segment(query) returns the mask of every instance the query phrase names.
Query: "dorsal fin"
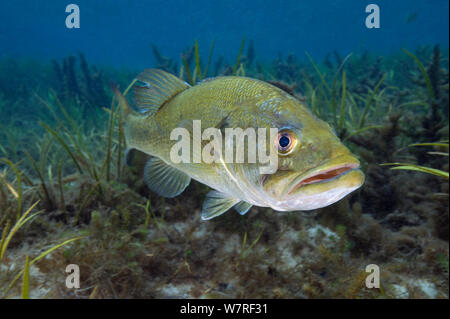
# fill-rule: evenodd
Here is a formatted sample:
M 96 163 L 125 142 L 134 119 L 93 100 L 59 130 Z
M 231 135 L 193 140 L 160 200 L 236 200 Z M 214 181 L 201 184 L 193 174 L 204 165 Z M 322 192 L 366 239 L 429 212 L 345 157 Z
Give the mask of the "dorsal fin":
M 134 86 L 135 102 L 140 113 L 148 115 L 154 115 L 162 105 L 181 92 L 190 87 L 187 83 L 167 72 L 157 69 L 146 69 L 136 78 L 137 80 Z

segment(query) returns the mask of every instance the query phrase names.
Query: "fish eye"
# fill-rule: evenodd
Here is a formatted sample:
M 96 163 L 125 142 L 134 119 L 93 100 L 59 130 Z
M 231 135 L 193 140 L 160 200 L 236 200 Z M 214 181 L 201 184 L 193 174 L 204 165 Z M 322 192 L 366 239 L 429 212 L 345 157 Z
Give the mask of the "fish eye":
M 292 152 L 297 142 L 297 140 L 292 132 L 288 131 L 282 131 L 277 134 L 276 140 L 276 144 L 278 151 L 280 155 L 287 155 Z

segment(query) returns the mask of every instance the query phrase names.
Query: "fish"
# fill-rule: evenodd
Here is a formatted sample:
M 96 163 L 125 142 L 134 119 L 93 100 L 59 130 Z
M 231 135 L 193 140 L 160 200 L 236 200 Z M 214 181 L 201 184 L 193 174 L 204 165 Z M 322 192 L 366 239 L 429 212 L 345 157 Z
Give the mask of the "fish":
M 360 168 L 360 162 L 339 139 L 330 125 L 313 114 L 307 105 L 281 89 L 266 82 L 248 77 L 222 76 L 206 79 L 192 86 L 170 73 L 157 69 L 146 69 L 136 77 L 133 87 L 134 95 L 133 108 L 116 87 L 114 91 L 121 109 L 128 155 L 133 149 L 145 153 L 150 157 L 144 168 L 143 176 L 148 188 L 161 196 L 172 198 L 182 193 L 193 179 L 210 187 L 202 206 L 201 219 L 207 220 L 217 217 L 233 208 L 243 216 L 254 206 L 269 207 L 276 211 L 308 211 L 331 205 L 357 189 L 364 183 L 364 174 Z M 226 140 L 227 131 L 238 128 L 246 131 L 250 128 L 266 129 L 261 136 L 261 142 L 256 145 L 257 151 L 265 149 L 265 154 L 274 154 L 275 164 L 261 161 L 251 162 L 249 135 L 243 149 L 245 161 L 225 160 L 225 147 L 232 139 Z M 188 156 L 181 161 L 174 160 L 174 147 L 182 141 L 183 133 L 174 138 L 174 132 L 181 130 L 188 133 L 190 139 Z M 194 143 L 196 123 L 200 123 L 202 128 L 213 128 L 224 135 L 214 135 L 208 140 L 200 140 L 200 146 Z M 196 161 L 191 159 L 203 156 L 208 145 L 206 154 L 213 155 L 213 161 Z M 224 143 L 211 145 L 216 138 Z

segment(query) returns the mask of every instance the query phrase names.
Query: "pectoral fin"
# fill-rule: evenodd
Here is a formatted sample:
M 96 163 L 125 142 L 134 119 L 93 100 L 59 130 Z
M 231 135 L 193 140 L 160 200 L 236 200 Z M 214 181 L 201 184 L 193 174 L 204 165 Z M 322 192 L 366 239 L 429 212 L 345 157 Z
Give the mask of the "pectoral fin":
M 189 185 L 191 179 L 188 175 L 177 169 L 167 164 L 159 158 L 154 157 L 148 161 L 144 169 L 144 179 L 149 189 L 161 196 L 171 198 L 176 196 L 183 192 L 185 188 Z
M 253 205 L 250 204 L 244 201 L 242 201 L 240 202 L 234 206 L 234 208 L 239 214 L 244 215 L 250 210 Z
M 203 204 L 201 216 L 202 220 L 208 220 L 218 216 L 224 213 L 239 202 L 240 200 L 229 196 L 229 195 L 213 190 L 206 195 L 206 198 Z

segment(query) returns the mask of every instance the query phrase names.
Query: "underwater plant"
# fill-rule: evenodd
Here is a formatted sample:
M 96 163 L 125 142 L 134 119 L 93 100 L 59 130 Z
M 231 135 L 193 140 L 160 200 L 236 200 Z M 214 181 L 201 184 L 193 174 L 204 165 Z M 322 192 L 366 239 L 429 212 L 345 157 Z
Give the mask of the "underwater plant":
M 406 170 L 417 171 L 438 176 L 449 180 L 449 172 L 438 169 L 407 163 L 401 163 L 395 162 L 397 163 L 385 163 L 380 165 L 393 166 L 391 170 Z M 434 143 L 418 143 L 409 145 L 410 147 L 419 146 L 430 146 L 447 149 L 447 152 L 428 152 L 428 154 L 445 156 L 448 157 L 449 155 L 448 150 L 449 146 L 448 142 L 438 142 Z
M 91 116 L 87 116 L 88 112 L 92 114 L 109 103 L 109 97 L 106 91 L 106 88 L 102 72 L 93 67 L 89 66 L 83 54 L 84 53 L 78 52 L 79 71 L 76 66 L 77 62 L 76 56 L 69 56 L 63 59 L 61 64 L 52 59 L 53 70 L 57 80 L 55 85 L 56 93 L 56 97 L 66 106 L 74 106 L 80 109 L 80 118 L 87 119 Z M 75 113 L 71 115 L 75 118 Z
M 186 81 L 191 85 L 193 85 L 208 77 L 209 72 L 214 50 L 215 40 L 212 41 L 209 51 L 207 62 L 204 68 L 202 66 L 202 60 L 200 56 L 198 40 L 196 40 L 192 49 L 192 53 L 188 55 L 184 54 L 181 55 L 182 63 L 179 74 L 180 79 L 186 78 Z M 243 51 L 245 47 L 245 38 L 243 38 L 233 67 L 227 66 L 224 68 L 227 70 L 223 72 L 223 75 L 236 75 L 245 76 L 245 72 L 244 65 L 246 60 L 243 56 Z M 221 57 L 215 62 L 214 71 L 215 76 L 219 75 L 219 71 L 223 63 L 223 57 Z M 250 54 L 252 59 L 254 58 L 254 52 L 250 46 L 248 54 Z M 191 61 L 194 61 L 194 68 L 192 71 Z M 247 65 L 250 66 L 251 62 Z
M 176 72 L 178 68 L 177 64 L 171 58 L 163 56 L 160 52 L 156 45 L 152 44 L 152 51 L 155 58 L 157 67 L 161 69 L 165 70 L 169 72 Z
M 166 61 L 161 53 L 161 65 L 169 65 L 175 75 L 193 84 L 215 75 L 234 74 L 265 80 L 300 100 L 316 114 L 330 123 L 344 142 L 361 161 L 366 177 L 365 186 L 339 203 L 310 213 L 288 212 L 279 214 L 268 208 L 255 207 L 249 215 L 226 214 L 205 224 L 200 221 L 202 201 L 208 190 L 206 186 L 193 182 L 180 197 L 166 199 L 149 192 L 143 180 L 142 172 L 148 157 L 136 153 L 124 160 L 126 146 L 122 113 L 105 82 L 115 81 L 128 101 L 126 83 L 132 82 L 134 71 L 115 70 L 86 64 L 90 79 L 84 75 L 81 56 L 66 62 L 66 75 L 75 74 L 76 83 L 66 80 L 72 92 L 64 96 L 64 80 L 59 88 L 56 73 L 51 64 L 29 67 L 30 75 L 22 81 L 37 90 L 24 90 L 19 77 L 27 68 L 18 61 L 9 63 L 12 86 L 0 79 L 0 157 L 4 158 L 0 164 L 0 229 L 3 258 L 0 262 L 0 293 L 2 297 L 101 298 L 320 298 L 431 298 L 415 282 L 423 281 L 436 291 L 434 297 L 448 298 L 448 194 L 448 167 L 446 163 L 448 148 L 448 141 L 448 116 L 444 107 L 448 99 L 447 52 L 440 49 L 439 81 L 429 67 L 437 65 L 435 48 L 429 47 L 414 51 L 424 68 L 434 93 L 438 89 L 437 109 L 438 122 L 425 138 L 423 118 L 433 118 L 428 87 L 416 61 L 406 54 L 378 55 L 365 51 L 347 56 L 334 52 L 322 63 L 292 55 L 270 61 L 257 61 L 252 42 L 243 42 L 234 55 L 221 57 L 213 42 L 203 57 L 197 41 L 185 50 L 180 63 Z M 79 264 L 82 275 L 82 289 L 66 290 L 63 268 L 70 263 Z M 426 174 L 411 174 L 403 169 L 387 169 L 378 163 L 410 163 L 439 170 L 442 178 Z M 367 290 L 364 283 L 367 262 L 378 264 L 383 269 L 381 289 Z M 93 83 L 97 70 L 101 75 L 106 101 L 87 91 L 87 83 Z M 85 107 L 91 121 L 85 121 L 82 112 Z M 420 150 L 426 146 L 437 148 L 426 153 Z M 33 76 L 41 81 L 39 89 L 34 81 Z M 88 95 L 91 102 L 89 106 L 83 104 Z M 14 108 L 25 115 L 15 116 Z M 59 66 L 63 74 L 64 61 Z
M 337 135 L 342 139 L 346 140 L 356 135 L 371 129 L 380 128 L 381 125 L 367 124 L 368 118 L 377 118 L 380 113 L 380 100 L 385 92 L 384 88 L 378 93 L 384 82 L 387 74 L 382 75 L 378 80 L 374 88 L 367 88 L 368 91 L 365 97 L 355 93 L 350 92 L 347 87 L 347 74 L 345 70 L 346 62 L 351 59 L 352 54 L 347 55 L 341 62 L 334 74 L 331 85 L 326 81 L 325 75 L 320 70 L 310 55 L 306 53 L 318 76 L 321 84 L 315 88 L 311 82 L 305 78 L 305 83 L 309 89 L 307 95 L 310 96 L 310 103 L 312 111 L 320 116 L 332 115 L 327 117 L 333 125 Z M 327 109 L 323 108 L 323 105 L 327 105 Z M 341 81 L 338 80 L 341 74 Z
M 422 125 L 422 129 L 420 132 L 420 137 L 426 142 L 432 142 L 441 139 L 441 130 L 445 128 L 445 112 L 447 112 L 447 119 L 448 117 L 448 94 L 444 96 L 441 92 L 443 87 L 448 86 L 448 71 L 445 75 L 445 71 L 441 70 L 441 55 L 439 45 L 436 45 L 433 50 L 432 56 L 428 68 L 425 67 L 416 55 L 404 49 L 404 52 L 415 62 L 416 66 L 419 71 L 422 78 L 417 79 L 418 77 L 412 79 L 413 81 L 426 88 L 426 97 L 420 96 L 419 98 L 423 100 L 422 104 L 428 106 L 426 116 L 423 117 L 421 125 Z

